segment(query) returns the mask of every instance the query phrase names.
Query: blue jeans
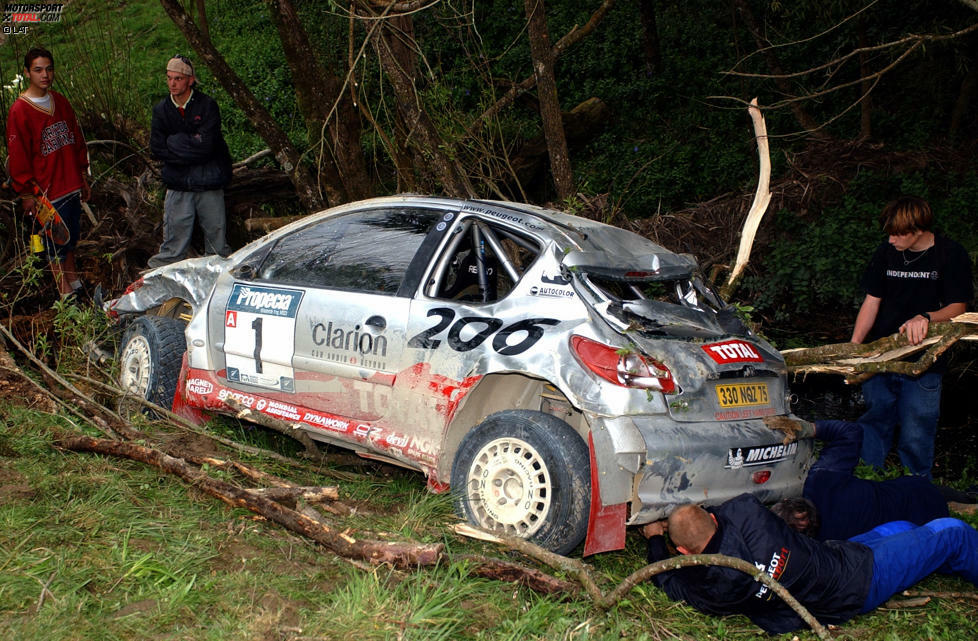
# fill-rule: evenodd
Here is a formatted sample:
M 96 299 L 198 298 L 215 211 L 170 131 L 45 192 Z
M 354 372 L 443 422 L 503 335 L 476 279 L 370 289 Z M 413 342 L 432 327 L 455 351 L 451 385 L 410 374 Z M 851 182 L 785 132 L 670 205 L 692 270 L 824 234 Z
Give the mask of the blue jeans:
M 82 210 L 80 195 L 77 192 L 52 202 L 56 210 L 68 229 L 70 238 L 68 243 L 60 246 L 51 241 L 46 234 L 42 234 L 42 238 L 45 244 L 47 257 L 52 261 L 60 262 L 75 248 L 80 236 L 80 222 Z
M 861 385 L 868 411 L 858 420 L 864 427 L 864 432 L 861 457 L 868 464 L 881 468 L 892 444 L 896 425 L 900 425 L 897 441 L 897 449 L 902 465 L 908 469 L 910 474 L 930 478 L 934 454 L 934 445 L 940 408 L 942 373 L 926 372 L 917 378 L 896 374 L 878 374 Z
M 895 594 L 912 586 L 933 572 L 957 575 L 978 586 L 978 532 L 968 524 L 953 518 L 940 518 L 919 527 L 904 521 L 885 524 L 867 533 L 854 537 L 850 540 L 863 543 L 872 549 L 874 555 L 873 576 L 868 596 L 861 611 L 865 613 L 876 608 Z

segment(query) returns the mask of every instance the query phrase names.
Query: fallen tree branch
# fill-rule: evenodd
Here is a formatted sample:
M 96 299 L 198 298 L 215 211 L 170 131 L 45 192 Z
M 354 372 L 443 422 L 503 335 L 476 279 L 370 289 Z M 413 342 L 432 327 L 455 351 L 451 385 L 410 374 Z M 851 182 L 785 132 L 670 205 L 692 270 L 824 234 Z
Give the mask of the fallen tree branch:
M 77 375 L 70 375 L 76 380 L 81 380 L 118 397 L 124 396 L 129 400 L 152 410 L 154 414 L 164 417 L 169 425 L 205 438 L 247 455 L 270 459 L 296 468 L 303 469 L 342 480 L 356 480 L 364 476 L 356 473 L 323 468 L 319 466 L 312 467 L 307 463 L 267 449 L 246 445 L 201 429 L 195 424 L 175 413 L 140 397 L 134 396 L 119 388 L 91 378 Z M 342 460 L 343 464 L 366 464 L 361 460 L 353 461 L 351 456 L 351 461 Z M 244 465 L 239 463 L 234 463 L 235 467 Z M 334 461 L 334 457 L 330 456 L 330 462 Z M 145 436 L 140 434 L 140 439 Z
M 765 571 L 742 559 L 716 554 L 687 555 L 663 560 L 646 566 L 628 576 L 610 592 L 605 593 L 600 590 L 589 567 L 581 561 L 552 553 L 526 540 L 515 537 L 494 534 L 467 524 L 457 524 L 454 529 L 458 534 L 504 545 L 550 566 L 567 572 L 576 576 L 597 606 L 602 609 L 611 609 L 637 585 L 662 572 L 693 566 L 712 565 L 727 567 L 743 572 L 768 587 L 791 607 L 799 616 L 820 638 L 827 640 L 832 638 L 826 629 L 782 585 L 768 575 Z
M 930 368 L 939 357 L 959 340 L 978 338 L 978 313 L 961 314 L 948 322 L 933 323 L 929 325 L 927 337 L 919 345 L 911 345 L 904 334 L 894 334 L 866 344 L 843 343 L 787 350 L 781 352 L 791 374 L 820 373 L 838 374 L 844 376 L 847 383 L 859 383 L 878 373 L 886 372 L 917 376 Z M 917 360 L 912 362 L 897 360 L 917 353 L 925 351 Z
M 296 486 L 294 487 L 280 487 L 248 489 L 247 491 L 255 495 L 283 504 L 290 504 L 295 505 L 299 500 L 313 503 L 319 503 L 339 499 L 338 487 L 332 486 L 319 487 L 307 486 Z
M 261 425 L 295 440 L 305 447 L 305 455 L 314 459 L 320 459 L 324 457 L 307 432 L 297 423 L 290 423 L 276 419 L 260 412 L 253 411 L 229 396 L 223 402 L 237 412 L 236 418 Z
M 326 524 L 271 500 L 210 477 L 201 470 L 192 468 L 182 459 L 176 458 L 154 449 L 131 443 L 81 436 L 59 440 L 55 446 L 72 451 L 87 451 L 126 458 L 142 462 L 179 477 L 199 489 L 231 506 L 245 508 L 259 514 L 268 520 L 315 541 L 340 556 L 367 561 L 374 564 L 388 564 L 403 568 L 432 565 L 440 561 L 443 556 L 444 544 L 421 544 L 401 542 L 387 542 L 364 539 L 358 540 L 347 532 L 340 532 Z
M 926 597 L 954 599 L 966 599 L 978 601 L 978 592 L 970 592 L 966 593 L 962 592 L 923 591 L 914 590 L 914 591 L 905 591 L 903 595 L 914 598 L 921 598 Z
M 82 392 L 39 359 L 13 336 L 7 327 L 0 324 L 0 332 L 7 341 L 18 349 L 38 369 L 49 384 L 54 383 L 64 390 L 78 407 L 87 414 L 76 414 L 88 422 L 93 424 L 101 431 L 106 434 L 117 434 L 122 437 L 131 439 L 140 438 L 144 436 L 117 414 L 106 408 Z
M 557 578 L 537 569 L 513 562 L 477 555 L 455 555 L 450 559 L 455 562 L 464 561 L 473 563 L 471 570 L 472 575 L 518 584 L 541 594 L 554 594 L 573 595 L 581 589 L 579 584 Z

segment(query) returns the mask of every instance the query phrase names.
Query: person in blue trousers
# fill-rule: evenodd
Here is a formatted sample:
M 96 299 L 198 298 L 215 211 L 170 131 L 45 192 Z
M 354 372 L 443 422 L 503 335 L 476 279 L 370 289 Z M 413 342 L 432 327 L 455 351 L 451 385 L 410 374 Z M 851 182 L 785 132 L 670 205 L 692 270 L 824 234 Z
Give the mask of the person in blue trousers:
M 866 293 L 855 322 L 850 342 L 861 344 L 899 332 L 906 336 L 911 345 L 919 345 L 926 337 L 930 323 L 948 320 L 966 311 L 974 296 L 969 255 L 961 245 L 932 231 L 933 214 L 927 201 L 913 196 L 904 196 L 887 204 L 879 218 L 889 239 L 878 246 L 863 275 L 862 285 Z M 943 356 L 923 374 L 914 376 L 891 373 L 877 374 L 862 384 L 862 391 L 868 410 L 859 420 L 866 428 L 860 457 L 867 463 L 881 469 L 892 445 L 897 424 L 896 444 L 901 463 L 911 474 L 931 478 L 935 438 L 940 408 L 942 377 L 947 364 Z
M 664 534 L 668 534 L 680 554 L 723 554 L 746 560 L 782 584 L 822 624 L 839 624 L 877 607 L 899 591 L 907 589 L 933 572 L 955 574 L 978 586 L 978 532 L 964 522 L 950 518 L 937 519 L 919 527 L 909 522 L 886 524 L 854 541 L 819 541 L 795 531 L 751 495 L 744 494 L 707 509 L 694 505 L 679 506 L 664 520 L 645 525 L 641 532 L 648 537 L 647 559 L 650 564 L 669 557 Z M 681 600 L 706 614 L 744 614 L 768 633 L 777 634 L 794 631 L 807 625 L 791 608 L 752 575 L 722 566 L 696 566 L 663 572 L 650 579 L 674 600 Z
M 922 525 L 932 520 L 949 516 L 948 502 L 973 503 L 974 499 L 965 493 L 938 486 L 921 476 L 903 476 L 882 481 L 862 479 L 855 476 L 863 441 L 863 426 L 859 423 L 830 420 L 814 422 L 814 437 L 823 444 L 819 457 L 808 472 L 803 489 L 802 499 L 794 497 L 784 499 L 773 506 L 772 510 L 796 529 L 820 540 L 846 540 L 890 521 L 909 521 L 916 525 Z

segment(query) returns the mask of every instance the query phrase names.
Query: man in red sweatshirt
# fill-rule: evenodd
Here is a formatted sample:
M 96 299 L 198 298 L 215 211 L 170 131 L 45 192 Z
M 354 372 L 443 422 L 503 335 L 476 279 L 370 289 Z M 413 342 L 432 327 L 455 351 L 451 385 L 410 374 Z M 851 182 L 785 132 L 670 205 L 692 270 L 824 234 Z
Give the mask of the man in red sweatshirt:
M 74 251 L 80 232 L 81 201 L 89 199 L 90 191 L 85 175 L 88 165 L 87 147 L 80 127 L 69 103 L 62 95 L 50 89 L 54 79 L 54 58 L 50 52 L 41 48 L 31 48 L 24 58 L 24 74 L 30 85 L 11 106 L 7 120 L 8 170 L 15 190 L 21 195 L 24 212 L 33 212 L 36 206 L 33 189 L 36 184 L 52 203 L 69 230 L 70 238 L 65 245 L 57 245 L 46 239 L 47 253 L 56 283 L 63 299 L 82 293 L 82 285 L 76 270 Z

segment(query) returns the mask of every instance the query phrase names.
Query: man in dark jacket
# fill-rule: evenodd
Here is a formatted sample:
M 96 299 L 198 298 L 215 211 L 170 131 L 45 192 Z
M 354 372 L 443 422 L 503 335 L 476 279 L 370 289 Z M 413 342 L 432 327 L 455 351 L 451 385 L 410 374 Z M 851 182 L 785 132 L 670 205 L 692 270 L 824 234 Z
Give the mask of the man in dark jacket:
M 904 590 L 933 572 L 956 574 L 978 585 L 978 531 L 955 519 L 938 519 L 918 528 L 909 523 L 890 524 L 886 534 L 865 535 L 863 542 L 841 541 L 819 542 L 792 529 L 751 495 L 743 494 L 707 511 L 696 505 L 679 506 L 667 521 L 647 524 L 642 531 L 648 538 L 648 559 L 650 563 L 669 557 L 663 533 L 667 531 L 680 554 L 724 554 L 748 561 L 778 581 L 823 624 L 837 624 L 874 609 L 899 591 Z M 664 572 L 651 579 L 674 600 L 682 600 L 706 614 L 744 614 L 769 633 L 785 633 L 805 626 L 803 620 L 767 587 L 743 572 L 720 566 L 699 566 Z
M 822 540 L 845 540 L 891 521 L 910 521 L 918 526 L 933 520 L 949 516 L 946 502 L 964 495 L 935 485 L 922 476 L 904 476 L 883 481 L 873 481 L 854 477 L 854 471 L 859 461 L 863 437 L 863 426 L 858 423 L 839 421 L 817 421 L 815 425 L 815 437 L 824 444 L 818 459 L 809 471 L 803 490 L 803 497 L 813 504 L 814 512 L 796 499 L 784 499 L 771 509 L 798 530 Z
M 181 260 L 185 257 L 191 241 L 195 220 L 199 221 L 204 234 L 205 254 L 229 255 L 230 249 L 226 241 L 226 222 L 223 190 L 231 178 L 231 160 L 229 150 L 222 136 L 220 111 L 216 102 L 195 88 L 196 80 L 192 63 L 185 56 L 175 56 L 167 62 L 166 75 L 169 95 L 154 106 L 151 133 L 151 156 L 162 162 L 162 179 L 167 188 L 164 205 L 164 239 L 159 252 L 148 260 L 149 267 L 157 267 Z

